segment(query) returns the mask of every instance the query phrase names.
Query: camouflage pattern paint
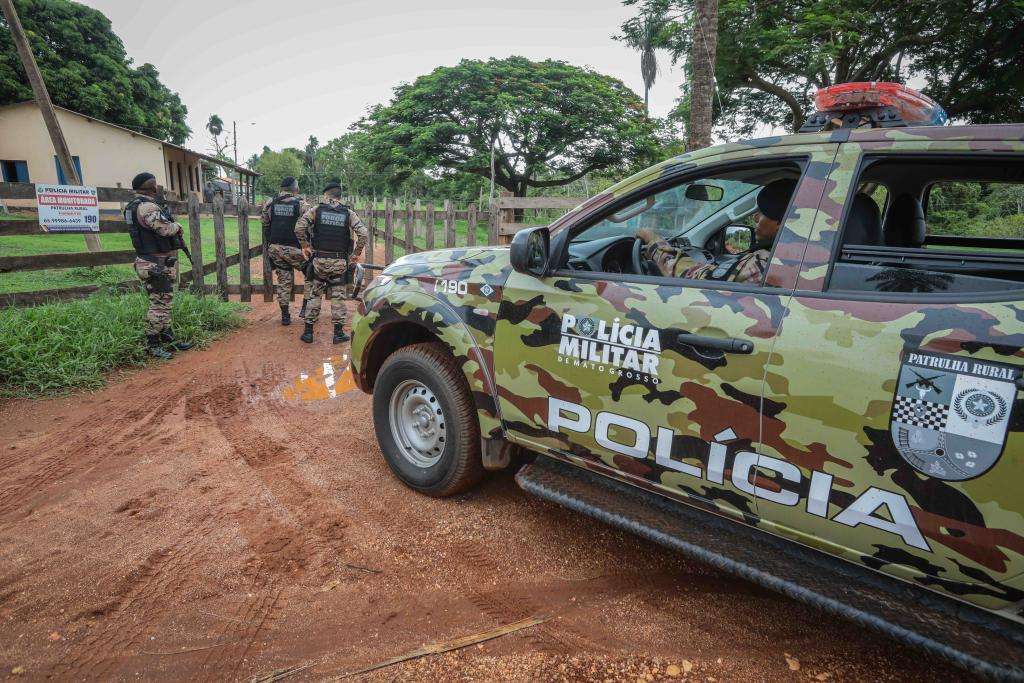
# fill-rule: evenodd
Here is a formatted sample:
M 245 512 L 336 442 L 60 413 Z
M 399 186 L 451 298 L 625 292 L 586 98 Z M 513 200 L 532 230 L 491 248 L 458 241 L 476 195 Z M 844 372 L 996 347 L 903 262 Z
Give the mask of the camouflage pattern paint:
M 985 475 L 963 481 L 946 481 L 923 474 L 900 456 L 888 429 L 903 354 L 916 350 L 1024 366 L 1024 306 L 1020 301 L 943 303 L 934 296 L 886 300 L 823 294 L 845 209 L 864 153 L 1024 152 L 1024 125 L 860 130 L 778 137 L 713 147 L 670 159 L 598 194 L 551 225 L 552 239 L 608 210 L 611 204 L 671 176 L 721 163 L 803 157 L 807 166 L 776 244 L 764 288 L 714 283 L 608 281 L 584 273 L 536 278 L 510 272 L 507 248 L 467 248 L 413 255 L 392 263 L 366 292 L 353 326 L 353 368 L 359 388 L 371 392 L 378 364 L 411 328 L 446 344 L 462 366 L 476 403 L 483 435 L 503 438 L 722 514 L 1019 620 L 1024 597 L 1024 500 L 1017 493 L 1024 456 L 1024 404 L 1016 398 L 1002 456 Z M 658 331 L 657 382 L 607 372 L 609 363 L 593 350 L 604 371 L 563 361 L 574 348 L 565 333 L 589 344 L 617 324 Z M 904 500 L 927 550 L 881 527 L 895 515 L 884 504 L 871 511 L 879 524 L 840 524 L 835 519 L 868 491 L 878 490 Z M 752 340 L 754 353 L 717 356 L 679 342 L 681 332 Z M 739 484 L 729 468 L 744 453 L 759 462 Z M 714 454 L 728 453 L 720 484 L 709 474 Z M 601 435 L 597 423 L 602 412 L 614 414 Z M 827 495 L 812 502 L 811 488 L 826 489 Z M 781 503 L 786 493 L 798 496 L 795 506 Z M 638 420 L 650 439 L 643 441 L 634 428 Z M 558 429 L 551 431 L 552 405 Z

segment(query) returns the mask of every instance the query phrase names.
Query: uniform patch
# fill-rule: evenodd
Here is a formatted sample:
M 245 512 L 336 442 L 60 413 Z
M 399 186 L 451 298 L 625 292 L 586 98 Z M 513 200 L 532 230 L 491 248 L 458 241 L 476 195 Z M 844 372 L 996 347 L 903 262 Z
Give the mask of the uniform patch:
M 1020 376 L 1020 369 L 1011 365 L 937 353 L 906 350 L 894 397 L 889 429 L 895 446 L 904 459 L 917 470 L 937 479 L 957 481 L 975 478 L 992 468 L 1002 454 L 1017 390 L 1015 382 Z

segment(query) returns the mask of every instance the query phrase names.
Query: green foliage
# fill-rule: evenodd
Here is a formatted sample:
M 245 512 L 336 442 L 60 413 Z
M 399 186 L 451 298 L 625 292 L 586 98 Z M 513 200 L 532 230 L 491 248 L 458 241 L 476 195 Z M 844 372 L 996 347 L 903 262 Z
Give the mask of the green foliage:
M 22 396 L 29 397 L 66 393 L 73 389 L 94 389 L 103 385 L 105 374 L 114 368 L 144 364 L 146 360 L 142 330 L 147 307 L 146 297 L 141 294 L 127 295 L 97 295 L 84 300 L 56 303 L 27 308 L 10 308 L 0 311 L 0 347 L 5 350 L 0 356 L 0 397 Z M 202 346 L 245 323 L 239 312 L 244 308 L 241 304 L 221 302 L 217 297 L 198 298 L 185 293 L 175 295 L 173 314 L 174 333 L 179 338 Z
M 928 196 L 928 230 L 930 234 L 982 237 L 1024 238 L 1024 185 L 1006 183 L 944 182 L 933 185 Z
M 971 122 L 1024 121 L 1024 6 L 1019 0 L 985 0 L 970 3 L 924 0 L 879 3 L 871 0 L 720 0 L 716 75 L 723 107 L 715 106 L 716 125 L 731 137 L 752 134 L 761 124 L 795 130 L 812 108 L 815 88 L 851 81 L 890 80 L 903 82 L 925 80 L 924 92 L 942 104 L 950 116 Z M 662 25 L 653 47 L 669 50 L 674 62 L 688 62 L 691 48 L 692 0 L 623 0 L 638 9 L 637 15 L 623 24 L 620 39 L 631 45 L 641 44 L 649 17 L 659 17 Z M 678 118 L 687 122 L 688 91 L 684 85 Z
M 259 193 L 269 196 L 275 195 L 279 192 L 282 179 L 289 176 L 300 178 L 300 186 L 305 170 L 303 155 L 291 149 L 277 152 L 265 148 L 252 168 L 262 175 L 258 179 L 256 188 Z M 302 192 L 308 192 L 313 188 L 302 186 Z
M 126 54 L 122 41 L 113 33 L 109 19 L 100 11 L 66 0 L 15 0 L 15 5 L 54 104 L 176 144 L 182 144 L 191 132 L 185 122 L 187 110 L 177 95 L 161 83 L 156 68 L 148 63 L 135 68 Z M 32 99 L 33 94 L 17 54 L 5 19 L 0 13 L 0 105 Z
M 495 149 L 495 184 L 523 197 L 530 188 L 557 187 L 596 171 L 624 172 L 650 164 L 658 155 L 662 141 L 660 123 L 646 118 L 642 101 L 619 80 L 557 60 L 533 61 L 520 56 L 502 59 L 464 60 L 454 67 L 440 67 L 411 83 L 398 86 L 389 105 L 376 108 L 357 128 L 367 134 L 360 152 L 374 173 L 390 175 L 398 184 L 419 171 L 435 178 L 457 173 L 470 173 L 489 179 L 491 148 Z

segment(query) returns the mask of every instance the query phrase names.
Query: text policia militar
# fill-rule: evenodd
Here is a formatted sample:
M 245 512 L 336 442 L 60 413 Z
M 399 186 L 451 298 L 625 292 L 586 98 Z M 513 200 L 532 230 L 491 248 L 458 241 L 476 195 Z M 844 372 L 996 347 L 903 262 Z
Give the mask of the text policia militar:
M 790 462 L 750 451 L 731 452 L 727 444 L 738 437 L 731 428 L 720 431 L 709 445 L 706 468 L 672 458 L 672 442 L 676 433 L 668 427 L 658 426 L 654 434 L 647 424 L 636 419 L 606 411 L 593 414 L 586 406 L 552 397 L 548 397 L 548 428 L 553 432 L 593 433 L 595 443 L 609 451 L 637 459 L 647 459 L 653 440 L 655 461 L 661 467 L 715 484 L 725 484 L 726 471 L 731 470 L 731 484 L 737 489 L 762 500 L 790 507 L 801 505 L 804 475 L 800 468 Z M 833 516 L 828 516 L 833 490 L 833 475 L 812 469 L 807 493 L 802 505 L 805 512 L 850 527 L 865 525 L 900 536 L 907 545 L 931 552 L 930 548 L 919 528 L 906 499 L 901 495 L 871 486 Z M 781 484 L 778 491 L 756 485 L 754 476 L 758 470 L 765 470 L 779 475 L 773 479 Z M 888 518 L 875 514 L 883 506 L 888 509 Z M 620 439 L 628 433 L 632 435 L 624 441 L 611 438 L 613 433 Z
M 590 316 L 578 318 L 568 313 L 562 317 L 558 361 L 563 363 L 638 380 L 644 383 L 655 385 L 659 383 L 659 366 L 662 348 L 658 329 L 647 329 L 629 322 L 622 324 L 618 317 L 609 322 L 602 319 L 596 320 Z

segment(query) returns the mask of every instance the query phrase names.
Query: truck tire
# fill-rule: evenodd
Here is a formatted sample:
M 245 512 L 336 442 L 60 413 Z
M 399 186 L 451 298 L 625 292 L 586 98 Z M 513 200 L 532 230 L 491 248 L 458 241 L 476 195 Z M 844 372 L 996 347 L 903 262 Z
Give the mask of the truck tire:
M 479 482 L 483 474 L 478 423 L 468 384 L 461 370 L 445 346 L 439 343 L 420 343 L 401 348 L 386 359 L 378 374 L 373 391 L 373 410 L 376 435 L 390 469 L 406 485 L 429 496 L 444 497 L 466 490 Z

